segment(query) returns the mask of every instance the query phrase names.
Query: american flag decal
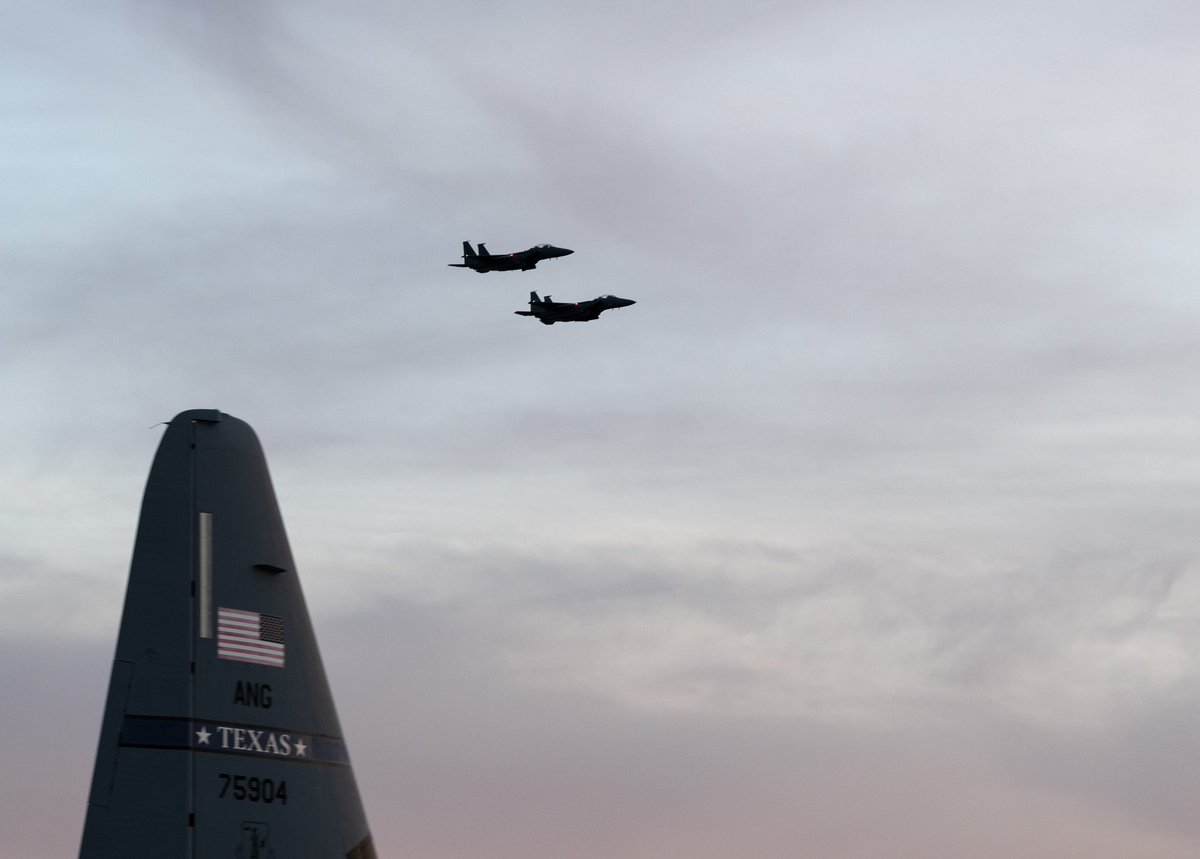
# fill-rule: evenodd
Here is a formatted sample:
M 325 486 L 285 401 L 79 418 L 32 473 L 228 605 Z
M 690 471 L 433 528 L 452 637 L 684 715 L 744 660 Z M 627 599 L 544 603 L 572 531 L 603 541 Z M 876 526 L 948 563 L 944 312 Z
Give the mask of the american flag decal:
M 217 654 L 220 659 L 252 663 L 274 667 L 283 668 L 285 652 L 283 633 L 283 619 L 279 617 L 223 607 L 218 609 Z

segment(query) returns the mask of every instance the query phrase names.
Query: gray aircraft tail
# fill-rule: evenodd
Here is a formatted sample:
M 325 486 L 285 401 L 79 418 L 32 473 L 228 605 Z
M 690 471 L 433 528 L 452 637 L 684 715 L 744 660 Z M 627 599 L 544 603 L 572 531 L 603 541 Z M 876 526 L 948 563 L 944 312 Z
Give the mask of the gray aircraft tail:
M 173 856 L 207 859 L 313 857 L 375 858 L 375 851 L 262 450 L 252 429 L 241 420 L 210 410 L 193 410 L 173 418 L 161 440 L 145 490 L 79 854 L 82 859 Z

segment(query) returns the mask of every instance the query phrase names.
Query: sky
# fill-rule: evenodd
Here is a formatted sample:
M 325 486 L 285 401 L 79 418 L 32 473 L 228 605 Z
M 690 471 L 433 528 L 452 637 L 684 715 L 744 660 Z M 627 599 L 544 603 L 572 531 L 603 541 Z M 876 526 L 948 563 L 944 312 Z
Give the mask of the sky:
M 1200 849 L 1198 706 L 1200 430 L 1200 115 L 1195 111 L 1200 7 L 1170 0 L 1084 0 L 634 3 L 161 0 L 0 0 L 0 486 L 0 723 L 7 755 L 0 779 L 0 858 L 76 852 L 142 490 L 163 422 L 187 408 L 216 408 L 250 422 L 263 442 L 379 854 L 413 859 L 833 857 L 1194 857 Z M 454 267 L 464 239 L 504 252 L 547 241 L 576 251 L 530 272 L 478 274 Z M 590 323 L 544 326 L 518 315 L 532 290 L 568 301 L 610 293 L 638 301 Z

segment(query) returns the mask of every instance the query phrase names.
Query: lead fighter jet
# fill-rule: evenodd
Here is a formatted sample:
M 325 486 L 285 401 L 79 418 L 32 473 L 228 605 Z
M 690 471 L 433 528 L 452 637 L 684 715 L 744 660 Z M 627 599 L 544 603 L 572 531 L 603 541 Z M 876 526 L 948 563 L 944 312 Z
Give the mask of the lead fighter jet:
M 452 267 L 463 267 L 470 268 L 479 273 L 484 273 L 492 271 L 531 270 L 542 260 L 560 257 L 572 254 L 573 250 L 546 244 L 537 245 L 526 250 L 505 254 L 491 254 L 481 242 L 476 253 L 469 242 L 463 241 L 463 263 L 447 264 Z
M 592 300 L 575 303 L 551 301 L 548 294 L 543 300 L 534 292 L 530 292 L 530 309 L 526 311 L 514 311 L 516 315 L 532 316 L 548 326 L 556 322 L 575 321 L 595 321 L 603 311 L 633 305 L 636 301 L 605 294 Z

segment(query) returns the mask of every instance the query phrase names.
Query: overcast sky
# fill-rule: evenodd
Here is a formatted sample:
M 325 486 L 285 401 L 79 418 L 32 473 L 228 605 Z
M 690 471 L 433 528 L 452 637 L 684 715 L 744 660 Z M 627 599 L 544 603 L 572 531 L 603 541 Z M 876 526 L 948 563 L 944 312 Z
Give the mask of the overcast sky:
M 579 2 L 0 0 L 0 598 L 1 856 L 71 856 L 77 849 L 142 489 L 164 420 L 187 408 L 217 408 L 250 422 L 264 444 L 380 855 L 413 859 L 835 857 L 1195 857 L 1200 850 L 1199 688 L 1200 277 L 1200 7 L 1190 0 Z M 453 267 L 464 239 L 504 252 L 546 241 L 576 250 L 533 271 L 479 275 Z M 544 326 L 518 315 L 532 289 L 565 301 L 612 293 L 638 301 L 590 323 Z

